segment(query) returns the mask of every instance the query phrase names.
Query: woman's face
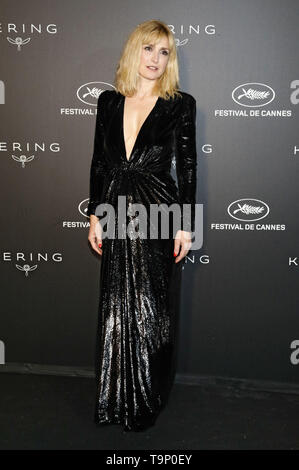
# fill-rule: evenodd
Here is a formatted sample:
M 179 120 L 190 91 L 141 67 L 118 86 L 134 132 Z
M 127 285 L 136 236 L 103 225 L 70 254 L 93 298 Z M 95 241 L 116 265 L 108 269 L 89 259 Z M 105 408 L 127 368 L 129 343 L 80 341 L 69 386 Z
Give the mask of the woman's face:
M 139 75 L 147 79 L 151 80 L 155 80 L 161 76 L 164 72 L 166 68 L 169 58 L 169 43 L 167 37 L 162 37 L 158 43 L 154 44 L 146 44 L 142 45 L 142 49 L 139 70 Z

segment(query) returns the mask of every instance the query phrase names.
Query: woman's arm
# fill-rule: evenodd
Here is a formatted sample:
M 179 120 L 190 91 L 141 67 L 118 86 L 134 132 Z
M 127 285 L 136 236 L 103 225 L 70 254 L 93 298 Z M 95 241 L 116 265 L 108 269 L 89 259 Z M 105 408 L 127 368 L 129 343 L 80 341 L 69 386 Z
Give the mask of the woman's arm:
M 103 216 L 96 216 L 95 214 L 97 206 L 102 202 L 104 191 L 104 185 L 106 169 L 104 154 L 104 121 L 105 117 L 104 112 L 104 91 L 98 96 L 96 121 L 94 139 L 93 151 L 90 170 L 89 202 L 86 214 L 90 216 L 90 228 L 88 238 L 92 247 L 98 254 L 102 255 L 102 228 L 100 222 L 99 222 Z
M 183 223 L 183 204 L 190 204 L 191 210 L 191 220 L 188 216 L 185 225 L 181 225 L 182 230 L 193 232 L 195 228 L 195 207 L 196 197 L 197 175 L 197 161 L 196 138 L 196 100 L 192 95 L 186 94 L 183 98 L 182 108 L 180 117 L 176 126 L 175 137 L 175 148 L 176 170 L 178 182 L 179 196 L 179 202 L 181 207 L 182 221 Z
M 96 209 L 97 207 L 102 201 L 106 169 L 104 154 L 104 104 L 105 92 L 103 92 L 98 96 L 96 121 L 94 137 L 94 141 L 92 158 L 90 170 L 89 201 L 87 211 L 87 215 L 95 215 Z M 101 217 L 96 216 L 100 219 Z
M 196 137 L 196 100 L 191 94 L 184 94 L 182 100 L 181 114 L 178 120 L 175 131 L 175 151 L 176 171 L 178 183 L 179 195 L 179 202 L 181 209 L 181 228 L 176 237 L 174 249 L 176 257 L 181 246 L 180 254 L 176 260 L 177 263 L 186 255 L 191 247 L 191 234 L 195 229 L 195 210 L 196 198 L 197 176 L 197 160 Z M 183 204 L 190 204 L 190 211 L 186 212 L 185 221 L 184 216 Z

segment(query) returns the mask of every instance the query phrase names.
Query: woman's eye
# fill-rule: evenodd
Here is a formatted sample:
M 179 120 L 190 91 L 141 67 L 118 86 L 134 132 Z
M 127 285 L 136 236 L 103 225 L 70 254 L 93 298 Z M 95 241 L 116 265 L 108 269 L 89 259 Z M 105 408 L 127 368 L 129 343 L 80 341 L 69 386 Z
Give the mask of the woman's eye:
M 162 50 L 164 51 L 161 51 L 163 55 L 169 55 L 169 52 L 166 50 Z M 146 50 L 150 50 L 153 48 L 150 46 L 145 46 L 144 49 Z

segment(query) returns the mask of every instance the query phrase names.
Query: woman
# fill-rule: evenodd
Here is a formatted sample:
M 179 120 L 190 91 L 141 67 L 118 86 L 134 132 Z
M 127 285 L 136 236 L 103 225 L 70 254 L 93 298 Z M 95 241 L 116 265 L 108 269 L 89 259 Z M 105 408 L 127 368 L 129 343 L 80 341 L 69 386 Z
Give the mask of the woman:
M 197 156 L 195 138 L 196 100 L 189 94 L 178 90 L 178 70 L 175 40 L 167 25 L 161 21 L 151 20 L 138 25 L 127 40 L 116 72 L 115 89 L 102 92 L 98 99 L 94 147 L 90 173 L 90 198 L 87 213 L 90 217 L 90 229 L 88 239 L 94 250 L 102 256 L 101 269 L 101 287 L 99 303 L 99 329 L 97 351 L 96 380 L 97 384 L 95 418 L 96 424 L 121 423 L 126 431 L 139 431 L 153 425 L 159 413 L 166 403 L 175 374 L 176 323 L 179 305 L 182 262 L 191 247 L 191 234 L 194 230 Z M 153 205 L 164 205 L 162 212 L 174 202 L 180 210 L 183 204 L 190 204 L 192 216 L 183 220 L 187 223 L 182 227 L 183 215 L 180 216 L 178 229 L 173 229 L 174 216 L 170 211 L 168 223 L 169 237 L 162 236 L 166 220 L 146 218 L 147 237 L 143 236 L 145 229 L 140 229 L 142 217 L 133 217 L 130 211 L 134 204 L 141 204 L 148 212 Z M 120 213 L 119 196 L 125 197 L 126 225 Z M 178 187 L 170 174 L 172 159 L 176 162 Z M 106 203 L 115 210 L 102 212 L 98 209 Z M 114 227 L 108 236 L 103 237 L 103 228 Z M 158 236 L 149 238 L 149 229 L 154 227 Z M 139 232 L 137 237 L 131 237 L 137 225 Z

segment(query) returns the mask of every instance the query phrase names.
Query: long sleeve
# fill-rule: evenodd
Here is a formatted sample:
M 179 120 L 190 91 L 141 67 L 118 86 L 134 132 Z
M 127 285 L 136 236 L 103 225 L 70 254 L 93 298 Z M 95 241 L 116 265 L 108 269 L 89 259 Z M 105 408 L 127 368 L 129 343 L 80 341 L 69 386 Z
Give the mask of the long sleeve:
M 90 170 L 89 200 L 87 211 L 87 215 L 95 214 L 97 207 L 102 201 L 104 190 L 104 185 L 106 172 L 106 168 L 104 154 L 104 96 L 105 92 L 103 92 L 98 96 L 96 121 L 94 139 L 93 151 Z M 98 215 L 99 220 L 102 219 Z
M 190 232 L 195 230 L 195 208 L 196 198 L 197 176 L 197 161 L 196 138 L 196 100 L 191 94 L 184 94 L 183 99 L 180 118 L 179 117 L 175 132 L 175 151 L 176 171 L 178 183 L 179 197 L 179 203 L 181 207 L 181 224 L 182 229 Z M 183 204 L 190 204 L 191 210 L 191 220 L 187 210 L 184 223 L 183 225 Z

